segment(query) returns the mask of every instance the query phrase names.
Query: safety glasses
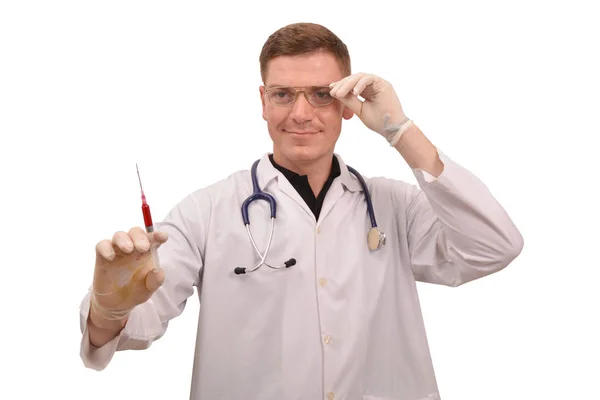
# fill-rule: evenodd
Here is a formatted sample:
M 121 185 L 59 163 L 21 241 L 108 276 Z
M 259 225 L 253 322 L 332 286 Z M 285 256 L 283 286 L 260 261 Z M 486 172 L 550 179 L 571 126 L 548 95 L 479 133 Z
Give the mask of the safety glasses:
M 324 86 L 297 87 L 275 86 L 266 89 L 266 95 L 269 101 L 276 106 L 289 107 L 293 106 L 297 100 L 300 93 L 303 93 L 308 102 L 315 107 L 320 107 L 329 105 L 336 99 L 330 95 L 331 88 Z

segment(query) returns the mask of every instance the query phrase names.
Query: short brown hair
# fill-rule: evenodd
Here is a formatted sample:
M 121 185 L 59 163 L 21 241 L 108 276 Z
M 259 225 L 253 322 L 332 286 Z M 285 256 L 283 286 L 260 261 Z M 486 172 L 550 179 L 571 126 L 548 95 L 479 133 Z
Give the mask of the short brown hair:
M 263 47 L 259 58 L 261 78 L 265 83 L 269 61 L 279 56 L 291 56 L 320 51 L 324 51 L 332 54 L 337 60 L 344 77 L 351 74 L 351 64 L 348 49 L 341 39 L 328 29 L 323 26 L 312 23 L 295 23 L 286 26 L 278 30 L 269 36 Z

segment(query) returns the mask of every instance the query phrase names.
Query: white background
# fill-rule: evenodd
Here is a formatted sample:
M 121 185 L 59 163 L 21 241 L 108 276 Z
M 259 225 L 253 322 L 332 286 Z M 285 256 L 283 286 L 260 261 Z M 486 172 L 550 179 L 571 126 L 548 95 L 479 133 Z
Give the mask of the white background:
M 284 1 L 227 2 L 87 1 L 10 1 L 0 4 L 0 141 L 2 281 L 1 288 L 0 399 L 68 398 L 87 399 L 188 399 L 198 309 L 197 297 L 191 298 L 183 315 L 172 322 L 166 336 L 145 351 L 119 353 L 102 373 L 85 369 L 79 356 L 80 337 L 78 307 L 92 279 L 95 242 L 143 222 L 135 164 L 139 163 L 145 190 L 155 219 L 162 219 L 172 206 L 190 192 L 248 166 L 271 148 L 259 102 L 259 52 L 269 34 L 288 23 L 306 21 L 321 23 L 333 30 L 350 48 L 354 70 L 378 74 L 394 84 L 406 112 L 439 148 L 481 178 L 505 207 L 524 235 L 525 247 L 520 257 L 502 272 L 455 289 L 420 284 L 421 303 L 443 400 L 600 398 L 597 387 L 600 359 L 598 226 L 600 221 L 596 151 L 600 85 L 598 56 L 600 29 L 593 1 L 412 2 Z M 415 183 L 414 176 L 399 155 L 355 118 L 345 123 L 337 152 L 366 176 L 382 175 Z

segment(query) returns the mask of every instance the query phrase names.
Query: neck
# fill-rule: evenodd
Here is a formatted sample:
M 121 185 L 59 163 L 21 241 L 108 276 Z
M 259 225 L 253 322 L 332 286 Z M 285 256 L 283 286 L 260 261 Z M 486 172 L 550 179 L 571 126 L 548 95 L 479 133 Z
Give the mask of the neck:
M 276 163 L 283 167 L 300 175 L 306 175 L 310 186 L 315 196 L 318 196 L 329 176 L 331 171 L 333 154 L 328 154 L 316 160 L 304 161 L 293 161 L 288 159 L 275 149 L 274 148 L 273 157 Z

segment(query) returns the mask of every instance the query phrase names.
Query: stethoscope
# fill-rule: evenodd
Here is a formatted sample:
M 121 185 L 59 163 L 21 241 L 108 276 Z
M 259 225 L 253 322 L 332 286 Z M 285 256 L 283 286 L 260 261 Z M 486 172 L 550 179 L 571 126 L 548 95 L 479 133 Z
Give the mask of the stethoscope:
M 251 175 L 253 187 L 253 192 L 243 203 L 241 209 L 243 222 L 244 222 L 248 236 L 256 252 L 260 258 L 259 263 L 251 269 L 243 267 L 236 267 L 234 270 L 235 274 L 244 274 L 255 271 L 263 265 L 273 269 L 277 269 L 288 268 L 296 264 L 296 260 L 292 258 L 279 265 L 273 266 L 266 262 L 266 258 L 272 242 L 277 205 L 273 196 L 261 190 L 258 184 L 257 173 L 257 167 L 260 160 L 256 160 L 252 166 L 251 171 Z M 267 246 L 263 254 L 259 251 L 250 230 L 250 224 L 248 210 L 250 204 L 256 200 L 263 200 L 268 202 L 270 206 L 270 214 L 271 224 L 269 238 Z M 371 228 L 367 235 L 367 243 L 368 247 L 372 252 L 385 246 L 386 239 L 385 234 L 378 229 L 372 204 L 371 197 L 366 184 L 363 178 L 356 170 L 347 165 L 348 170 L 358 178 L 362 187 L 367 204 L 367 208 L 371 223 Z

